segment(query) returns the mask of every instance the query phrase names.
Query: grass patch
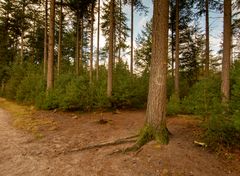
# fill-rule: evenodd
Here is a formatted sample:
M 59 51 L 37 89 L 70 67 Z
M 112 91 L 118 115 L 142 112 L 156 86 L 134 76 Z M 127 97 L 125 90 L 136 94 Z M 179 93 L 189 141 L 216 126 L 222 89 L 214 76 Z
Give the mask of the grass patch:
M 43 137 L 43 135 L 41 132 L 41 128 L 44 127 L 49 127 L 49 129 L 56 126 L 57 125 L 56 122 L 50 119 L 42 118 L 40 119 L 33 117 L 34 112 L 36 112 L 36 111 L 33 106 L 27 106 L 19 105 L 14 102 L 12 102 L 2 98 L 0 98 L 0 107 L 4 109 L 10 113 L 12 118 L 12 122 L 13 126 L 17 128 L 28 132 L 34 135 L 35 138 L 38 139 Z

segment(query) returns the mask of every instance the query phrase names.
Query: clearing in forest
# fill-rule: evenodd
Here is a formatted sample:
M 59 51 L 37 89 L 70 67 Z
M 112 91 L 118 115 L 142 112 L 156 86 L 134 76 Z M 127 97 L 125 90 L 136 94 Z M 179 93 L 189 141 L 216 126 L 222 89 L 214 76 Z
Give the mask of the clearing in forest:
M 172 134 L 169 145 L 159 145 L 154 142 L 150 142 L 137 152 L 122 153 L 116 152 L 133 144 L 133 138 L 125 139 L 114 145 L 110 145 L 113 141 L 135 135 L 143 125 L 145 112 L 143 111 L 125 111 L 115 114 L 109 112 L 103 113 L 70 113 L 50 111 L 33 111 L 24 117 L 29 118 L 35 123 L 33 134 L 17 129 L 12 126 L 16 120 L 5 110 L 0 109 L 0 173 L 5 176 L 34 175 L 53 175 L 106 176 L 166 176 L 170 175 L 177 176 L 215 176 L 213 175 L 224 176 L 229 175 L 234 176 L 238 176 L 240 172 L 239 155 L 235 154 L 226 153 L 225 157 L 219 156 L 214 152 L 210 152 L 207 148 L 197 146 L 192 142 L 197 139 L 200 131 L 199 125 L 200 121 L 196 119 L 185 116 L 180 116 L 168 118 L 168 127 Z M 102 147 L 98 145 L 104 143 L 110 144 Z

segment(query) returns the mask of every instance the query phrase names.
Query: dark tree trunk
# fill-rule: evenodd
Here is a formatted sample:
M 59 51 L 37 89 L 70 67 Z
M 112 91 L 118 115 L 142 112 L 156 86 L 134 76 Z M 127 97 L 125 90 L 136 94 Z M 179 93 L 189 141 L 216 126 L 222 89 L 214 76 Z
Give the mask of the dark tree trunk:
M 130 68 L 130 73 L 133 74 L 133 40 L 134 26 L 134 0 L 132 0 L 131 3 L 131 53 Z
M 59 32 L 58 47 L 58 58 L 57 73 L 59 77 L 60 74 L 61 65 L 62 55 L 62 19 L 63 21 L 62 12 L 62 2 L 63 4 L 62 0 L 61 0 L 59 16 L 60 20 L 59 18 Z
M 79 19 L 79 15 L 77 12 L 77 16 L 76 29 L 76 44 L 75 63 L 76 75 L 79 75 L 79 52 L 80 48 L 79 44 L 80 40 L 79 29 L 80 29 L 79 25 L 80 21 Z
M 113 68 L 114 52 L 114 42 L 113 44 L 114 40 L 114 8 L 115 0 L 111 0 L 110 5 L 110 26 L 109 43 L 109 52 L 108 69 L 108 77 L 107 92 L 107 96 L 110 97 L 112 96 L 112 92 L 113 76 Z
M 175 56 L 175 95 L 178 100 L 179 98 L 179 37 L 180 39 L 179 32 L 179 0 L 176 0 L 176 45 L 175 49 L 176 47 Z
M 205 63 L 205 76 L 208 77 L 209 73 L 209 52 L 210 54 L 209 47 L 209 0 L 206 0 L 205 3 L 206 15 L 205 19 L 206 27 L 205 31 L 206 29 L 206 47 L 205 56 L 206 54 Z
M 98 24 L 97 39 L 97 53 L 96 68 L 96 78 L 98 81 L 99 77 L 99 49 L 100 35 L 100 0 L 98 0 Z
M 48 0 L 46 0 L 45 5 L 45 22 L 44 37 L 44 60 L 43 67 L 44 77 L 46 76 L 47 70 L 47 65 L 48 49 Z
M 223 51 L 222 70 L 222 81 L 221 85 L 222 101 L 223 103 L 227 103 L 229 101 L 230 97 L 230 67 L 231 49 L 231 34 L 232 36 L 231 27 L 231 0 L 224 0 L 224 30 L 223 47 Z
M 93 41 L 94 25 L 94 3 L 92 3 L 91 6 L 91 41 L 90 46 L 91 44 L 90 49 L 90 70 L 89 74 L 90 78 L 90 83 L 92 83 L 92 78 L 93 80 L 92 76 L 93 66 Z

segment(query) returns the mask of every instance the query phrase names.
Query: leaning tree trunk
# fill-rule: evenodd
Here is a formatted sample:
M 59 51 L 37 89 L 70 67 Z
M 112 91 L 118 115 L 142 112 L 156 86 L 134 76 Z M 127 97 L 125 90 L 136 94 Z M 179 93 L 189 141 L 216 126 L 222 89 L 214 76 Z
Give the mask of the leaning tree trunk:
M 61 0 L 59 16 L 59 32 L 58 47 L 58 58 L 57 73 L 59 77 L 60 73 L 61 65 L 62 55 L 62 19 L 63 21 L 62 12 L 62 2 L 63 4 L 62 0 Z
M 158 142 L 162 144 L 167 144 L 169 139 L 168 138 L 168 131 L 166 125 L 166 115 L 167 93 L 167 77 L 168 55 L 168 30 L 169 4 L 169 0 L 154 0 L 153 26 L 152 56 L 151 65 L 149 86 L 148 101 L 147 106 L 145 127 L 143 129 L 138 142 L 138 147 L 149 141 L 154 139 Z
M 47 70 L 47 65 L 48 49 L 48 0 L 46 0 L 45 5 L 45 22 L 44 37 L 44 58 L 43 69 L 44 77 L 46 76 Z
M 178 100 L 179 98 L 179 37 L 180 39 L 179 32 L 179 0 L 176 0 L 176 41 L 175 46 L 176 44 L 175 49 L 176 47 L 175 56 L 175 95 Z
M 111 0 L 110 5 L 110 26 L 109 43 L 109 52 L 108 69 L 108 77 L 107 92 L 107 96 L 110 97 L 112 96 L 112 92 L 113 76 L 113 68 L 114 52 L 114 43 L 113 45 L 114 37 L 114 6 L 115 2 L 114 1 L 116 0 Z
M 205 19 L 206 27 L 205 25 L 206 29 L 205 28 L 206 32 L 206 44 L 205 59 L 205 76 L 208 77 L 209 73 L 209 51 L 210 53 L 209 48 L 209 0 L 206 0 L 205 3 L 206 15 Z
M 231 28 L 231 0 L 224 0 L 224 30 L 223 47 L 223 51 L 222 70 L 222 81 L 221 85 L 222 101 L 223 103 L 227 103 L 229 101 L 230 97 L 230 72 L 230 66 L 231 48 L 231 33 L 232 35 Z
M 53 88 L 54 80 L 54 66 L 53 68 L 54 60 L 54 35 L 55 19 L 55 0 L 51 0 L 50 3 L 50 15 L 49 32 L 49 44 L 48 61 L 48 67 L 47 84 L 47 90 L 51 90 Z
M 92 77 L 93 73 L 92 75 L 93 69 L 93 41 L 94 25 L 94 3 L 92 3 L 91 8 L 91 41 L 90 46 L 91 44 L 90 49 L 90 70 L 89 74 L 90 78 L 90 83 L 92 83 L 93 79 Z
M 98 80 L 99 76 L 99 50 L 100 36 L 100 0 L 98 0 L 98 24 L 97 39 L 97 53 L 96 68 L 96 80 Z
M 132 0 L 131 3 L 131 53 L 130 68 L 130 73 L 133 74 L 133 38 L 134 24 L 133 25 L 134 21 L 134 0 Z

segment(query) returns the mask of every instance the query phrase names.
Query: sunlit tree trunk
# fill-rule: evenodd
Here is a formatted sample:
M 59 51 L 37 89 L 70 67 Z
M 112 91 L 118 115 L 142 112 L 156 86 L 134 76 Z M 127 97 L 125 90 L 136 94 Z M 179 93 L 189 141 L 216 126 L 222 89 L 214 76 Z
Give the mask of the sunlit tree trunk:
M 51 90 L 53 88 L 54 82 L 54 66 L 53 68 L 54 60 L 54 36 L 55 18 L 55 0 L 51 0 L 50 3 L 50 15 L 49 32 L 49 43 L 48 60 L 48 67 L 47 84 L 47 90 Z
M 59 32 L 58 47 L 58 58 L 57 73 L 59 77 L 60 73 L 61 65 L 62 55 L 62 19 L 63 21 L 62 12 L 62 2 L 63 4 L 62 0 L 61 0 L 59 16 Z
M 112 92 L 113 76 L 113 68 L 114 52 L 114 43 L 113 45 L 114 37 L 114 8 L 115 0 L 111 0 L 110 5 L 110 26 L 109 43 L 109 52 L 108 69 L 108 77 L 107 92 L 107 96 L 110 97 L 112 96 Z
M 231 48 L 231 34 L 232 36 L 231 27 L 231 0 L 224 0 L 224 31 L 223 36 L 224 34 L 223 43 L 223 51 L 222 70 L 222 81 L 221 85 L 222 101 L 223 103 L 227 103 L 229 101 L 230 97 L 230 66 Z
M 47 65 L 48 49 L 48 0 L 46 0 L 45 3 L 45 22 L 44 37 L 44 60 L 43 67 L 44 77 L 46 76 L 47 70 Z
M 176 43 L 175 49 L 176 47 L 175 54 L 175 95 L 178 100 L 179 98 L 179 37 L 180 39 L 179 32 L 179 0 L 176 0 L 176 41 L 175 45 Z

